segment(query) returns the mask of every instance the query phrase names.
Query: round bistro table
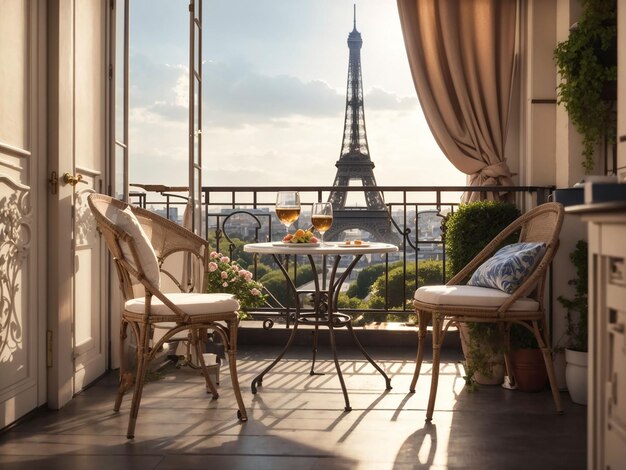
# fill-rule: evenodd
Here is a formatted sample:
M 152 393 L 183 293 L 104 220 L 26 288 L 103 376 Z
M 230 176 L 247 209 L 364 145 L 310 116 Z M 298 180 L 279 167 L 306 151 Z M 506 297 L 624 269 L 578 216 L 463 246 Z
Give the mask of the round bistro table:
M 355 344 L 364 356 L 385 379 L 387 390 L 391 389 L 391 383 L 389 378 L 379 365 L 378 366 L 365 350 L 359 341 L 352 326 L 352 315 L 340 312 L 337 307 L 338 298 L 342 284 L 346 280 L 357 263 L 365 254 L 383 254 L 399 251 L 395 245 L 383 243 L 364 243 L 359 245 L 336 242 L 326 242 L 322 244 L 293 244 L 280 242 L 251 243 L 244 246 L 244 251 L 250 253 L 272 255 L 283 273 L 290 289 L 296 299 L 294 325 L 288 340 L 276 359 L 253 380 L 251 385 L 252 393 L 257 394 L 257 387 L 262 385 L 263 378 L 284 356 L 292 344 L 299 324 L 314 325 L 313 354 L 310 375 L 319 375 L 315 370 L 318 336 L 318 327 L 328 327 L 331 348 L 337 373 L 345 400 L 345 411 L 351 411 L 349 398 L 338 359 L 334 328 L 347 327 Z M 297 288 L 279 257 L 282 256 L 302 255 L 307 257 L 311 266 L 314 278 L 314 290 L 305 290 Z M 327 287 L 320 285 L 314 257 L 332 255 L 334 259 Z M 304 308 L 300 306 L 300 297 L 309 295 L 313 297 L 313 308 Z M 339 263 L 345 255 L 353 258 L 343 273 L 338 274 Z

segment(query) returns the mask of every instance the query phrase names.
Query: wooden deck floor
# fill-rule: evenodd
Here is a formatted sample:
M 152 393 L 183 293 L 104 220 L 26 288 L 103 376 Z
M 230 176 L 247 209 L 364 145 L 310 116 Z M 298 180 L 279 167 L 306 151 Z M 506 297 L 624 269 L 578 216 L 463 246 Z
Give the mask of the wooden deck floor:
M 127 396 L 119 413 L 112 412 L 117 377 L 112 371 L 59 411 L 37 411 L 30 419 L 0 435 L 0 469 L 19 469 L 197 469 L 374 469 L 454 468 L 465 469 L 585 469 L 586 408 L 571 403 L 566 392 L 562 394 L 566 414 L 556 416 L 549 391 L 532 394 L 484 386 L 472 394 L 464 390 L 460 359 L 449 353 L 440 378 L 438 399 L 432 425 L 424 421 L 430 381 L 430 363 L 425 362 L 415 395 L 407 392 L 413 370 L 413 351 L 408 349 L 373 349 L 369 351 L 391 377 L 393 389 L 385 392 L 383 378 L 355 351 L 342 350 L 340 356 L 353 410 L 345 413 L 342 394 L 332 361 L 322 361 L 317 369 L 327 375 L 309 376 L 309 351 L 298 346 L 267 376 L 257 395 L 250 393 L 251 379 L 277 355 L 277 347 L 243 346 L 239 356 L 240 381 L 249 416 L 249 422 L 239 423 L 227 367 L 223 369 L 219 400 L 212 400 L 204 391 L 202 378 L 195 370 L 167 368 L 162 379 L 151 381 L 145 388 L 134 441 L 125 438 L 131 396 Z

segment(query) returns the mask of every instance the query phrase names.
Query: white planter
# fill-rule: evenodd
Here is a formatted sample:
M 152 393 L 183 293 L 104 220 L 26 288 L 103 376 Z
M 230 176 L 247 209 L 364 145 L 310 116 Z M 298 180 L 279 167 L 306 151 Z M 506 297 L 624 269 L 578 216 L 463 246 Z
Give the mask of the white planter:
M 501 385 L 504 380 L 505 371 L 504 362 L 504 358 L 501 354 L 493 357 L 487 363 L 487 369 L 492 373 L 489 375 L 483 374 L 477 371 L 474 374 L 474 381 L 480 385 Z M 469 354 L 470 335 L 467 323 L 461 322 L 459 325 L 459 330 L 462 348 L 467 364 L 471 363 L 471 358 Z
M 565 375 L 567 387 L 573 402 L 578 404 L 587 405 L 587 388 L 588 378 L 587 373 L 588 353 L 566 349 L 565 354 L 566 364 Z

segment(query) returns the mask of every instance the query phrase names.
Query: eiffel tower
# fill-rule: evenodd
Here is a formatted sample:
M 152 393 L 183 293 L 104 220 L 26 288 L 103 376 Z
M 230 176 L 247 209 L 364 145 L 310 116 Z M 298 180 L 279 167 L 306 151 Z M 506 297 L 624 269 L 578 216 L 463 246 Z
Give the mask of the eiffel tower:
M 375 166 L 370 157 L 365 124 L 360 52 L 363 43 L 360 32 L 356 30 L 356 5 L 354 15 L 354 26 L 348 37 L 349 59 L 344 129 L 340 159 L 336 162 L 337 172 L 333 185 L 337 188 L 350 186 L 351 181 L 360 182 L 363 188 L 377 187 L 373 171 Z M 325 235 L 326 240 L 335 240 L 342 231 L 357 228 L 368 232 L 378 241 L 399 243 L 398 234 L 391 230 L 390 216 L 381 191 L 363 189 L 366 205 L 362 207 L 346 207 L 347 192 L 341 188 L 331 191 L 329 199 L 333 206 L 333 225 Z

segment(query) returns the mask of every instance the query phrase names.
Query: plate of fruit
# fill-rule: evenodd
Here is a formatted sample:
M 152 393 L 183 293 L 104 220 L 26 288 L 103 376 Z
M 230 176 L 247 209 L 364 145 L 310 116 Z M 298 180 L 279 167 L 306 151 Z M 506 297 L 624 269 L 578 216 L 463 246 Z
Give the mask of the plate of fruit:
M 281 244 L 287 246 L 316 246 L 320 244 L 318 239 L 314 235 L 311 231 L 307 230 L 298 229 L 295 233 L 291 234 L 292 233 L 287 234 L 283 239 Z

